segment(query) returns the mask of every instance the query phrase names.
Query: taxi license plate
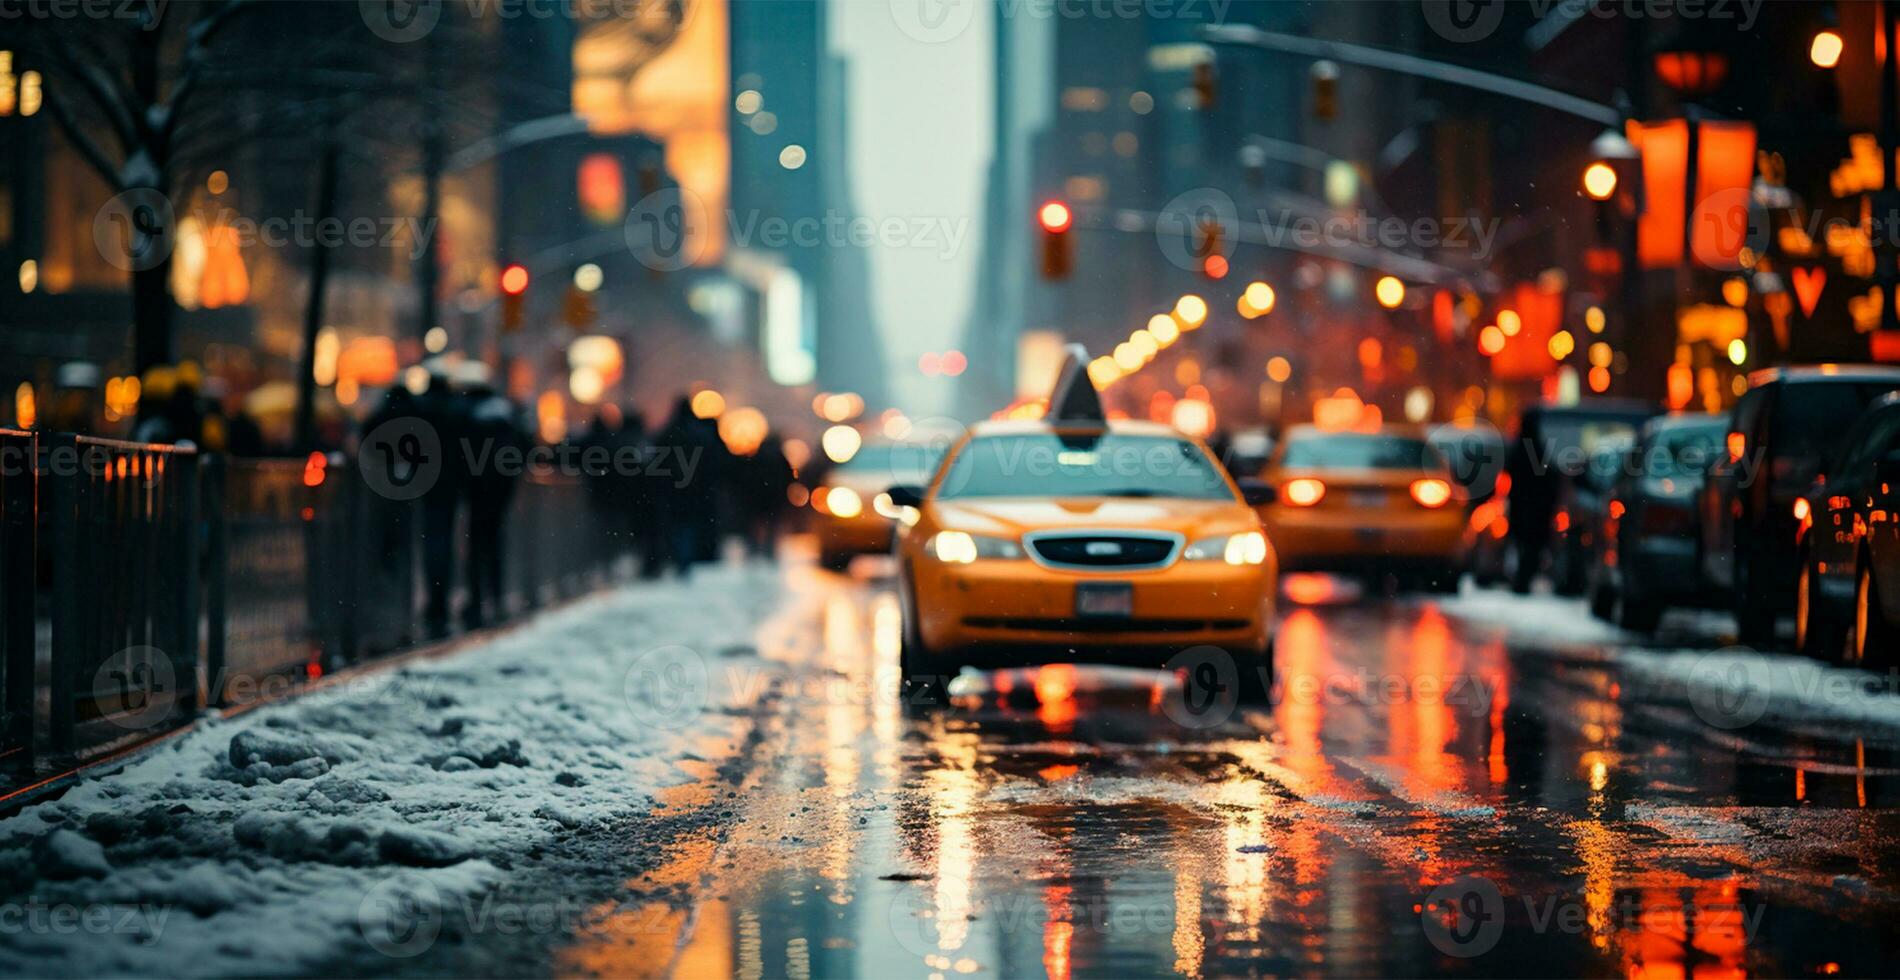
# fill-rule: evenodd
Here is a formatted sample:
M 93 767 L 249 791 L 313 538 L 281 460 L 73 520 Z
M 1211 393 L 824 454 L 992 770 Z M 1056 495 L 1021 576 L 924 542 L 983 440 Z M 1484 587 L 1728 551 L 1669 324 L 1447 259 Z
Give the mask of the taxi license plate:
M 1349 500 L 1353 506 L 1363 508 L 1379 508 L 1385 503 L 1385 492 L 1378 490 L 1362 490 L 1352 492 L 1349 496 Z
M 1117 617 L 1124 618 L 1132 616 L 1132 583 L 1077 583 L 1075 598 L 1076 614 L 1080 617 Z

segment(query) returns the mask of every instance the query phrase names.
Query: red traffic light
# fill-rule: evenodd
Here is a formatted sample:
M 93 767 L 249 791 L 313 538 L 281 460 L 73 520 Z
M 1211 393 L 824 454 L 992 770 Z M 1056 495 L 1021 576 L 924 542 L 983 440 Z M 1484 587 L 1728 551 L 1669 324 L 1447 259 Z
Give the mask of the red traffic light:
M 530 279 L 529 273 L 525 266 L 518 264 L 510 264 L 503 269 L 500 275 L 500 288 L 505 295 L 512 296 L 522 295 L 528 287 Z
M 1058 200 L 1052 200 L 1043 204 L 1038 212 L 1038 218 L 1044 230 L 1051 233 L 1059 233 L 1067 231 L 1072 223 L 1072 213 L 1066 204 Z

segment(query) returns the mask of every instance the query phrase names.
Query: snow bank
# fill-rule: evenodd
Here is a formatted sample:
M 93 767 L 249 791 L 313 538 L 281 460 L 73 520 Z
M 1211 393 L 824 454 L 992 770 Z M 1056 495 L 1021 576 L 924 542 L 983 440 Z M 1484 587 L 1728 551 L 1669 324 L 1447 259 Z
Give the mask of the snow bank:
M 635 586 L 589 599 L 452 657 L 341 681 L 331 688 L 229 720 L 213 720 L 112 772 L 0 823 L 0 975 L 277 975 L 311 971 L 365 946 L 388 953 L 389 935 L 378 933 L 378 902 L 401 902 L 412 916 L 498 886 L 514 860 L 573 828 L 606 826 L 649 812 L 656 789 L 690 778 L 672 763 L 741 736 L 741 720 L 703 680 L 709 658 L 752 657 L 751 632 L 773 601 L 777 573 L 758 566 L 715 569 L 682 584 Z
M 1592 649 L 1622 672 L 1626 692 L 1661 700 L 1686 701 L 1706 723 L 1719 728 L 1738 728 L 1763 720 L 1797 724 L 1845 722 L 1900 730 L 1900 680 L 1891 672 L 1885 674 L 1824 664 L 1801 656 L 1736 647 L 1678 649 L 1645 645 L 1637 637 L 1591 616 L 1583 600 L 1562 598 L 1546 594 L 1518 595 L 1506 591 L 1477 589 L 1467 583 L 1459 596 L 1441 602 L 1443 612 L 1477 627 L 1501 631 L 1512 644 L 1525 648 Z M 1691 630 L 1715 642 L 1730 626 L 1720 614 L 1697 614 L 1686 621 Z

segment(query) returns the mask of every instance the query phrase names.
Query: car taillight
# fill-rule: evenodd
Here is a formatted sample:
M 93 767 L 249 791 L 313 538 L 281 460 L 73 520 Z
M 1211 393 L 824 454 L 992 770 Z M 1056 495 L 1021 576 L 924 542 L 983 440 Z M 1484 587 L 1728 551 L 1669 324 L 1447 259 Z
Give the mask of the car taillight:
M 1446 480 L 1433 478 L 1414 480 L 1410 486 L 1410 494 L 1417 503 L 1427 508 L 1436 508 L 1442 506 L 1452 498 L 1452 488 Z
M 1745 454 L 1745 435 L 1740 432 L 1729 432 L 1726 438 L 1726 445 L 1730 464 L 1738 464 Z
M 1326 486 L 1321 480 L 1309 478 L 1302 478 L 1289 481 L 1282 489 L 1282 499 L 1290 505 L 1303 507 L 1315 505 L 1325 496 Z

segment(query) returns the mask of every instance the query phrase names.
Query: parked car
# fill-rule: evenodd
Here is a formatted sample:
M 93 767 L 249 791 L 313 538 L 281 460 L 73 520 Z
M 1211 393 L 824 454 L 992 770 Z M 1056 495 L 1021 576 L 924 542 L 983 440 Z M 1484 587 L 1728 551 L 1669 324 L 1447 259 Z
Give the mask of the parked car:
M 1591 612 L 1628 630 L 1647 632 L 1656 628 L 1666 608 L 1705 606 L 1714 598 L 1700 571 L 1696 495 L 1723 454 L 1728 422 L 1727 415 L 1672 415 L 1649 420 L 1617 470 L 1599 524 L 1598 542 L 1590 572 L 1588 588 Z
M 1507 577 L 1516 591 L 1527 592 L 1535 576 L 1549 565 L 1558 504 L 1566 495 L 1569 480 L 1587 471 L 1588 462 L 1601 444 L 1632 440 L 1637 429 L 1660 410 L 1644 402 L 1614 399 L 1589 399 L 1570 406 L 1537 405 L 1523 411 L 1516 438 L 1507 445 L 1505 473 L 1498 480 L 1498 492 L 1505 500 L 1489 502 L 1472 515 L 1471 570 L 1480 584 Z M 1580 592 L 1579 583 L 1565 583 Z
M 819 564 L 826 569 L 843 572 L 857 555 L 890 553 L 893 545 L 893 530 L 902 513 L 884 491 L 892 483 L 915 484 L 925 483 L 943 458 L 940 446 L 921 443 L 880 443 L 862 446 L 847 462 L 832 467 L 812 495 L 813 527 L 819 547 Z
M 1867 405 L 1900 387 L 1900 367 L 1824 365 L 1816 367 L 1768 369 L 1750 376 L 1751 387 L 1736 404 L 1725 440 L 1726 455 L 1698 498 L 1704 575 L 1726 596 L 1735 615 L 1740 642 L 1759 646 L 1772 644 L 1778 616 L 1795 613 L 1798 572 L 1796 506 Z
M 1799 556 L 1795 601 L 1796 645 L 1805 654 L 1864 665 L 1876 655 L 1900 652 L 1900 528 L 1900 393 L 1881 397 L 1856 421 L 1809 492 L 1795 505 Z
M 1634 445 L 1635 434 L 1613 435 L 1597 440 L 1583 468 L 1560 482 L 1558 501 L 1552 519 L 1549 553 L 1549 572 L 1554 593 L 1567 596 L 1582 595 L 1588 586 L 1590 571 L 1600 546 L 1600 537 L 1611 491 Z

